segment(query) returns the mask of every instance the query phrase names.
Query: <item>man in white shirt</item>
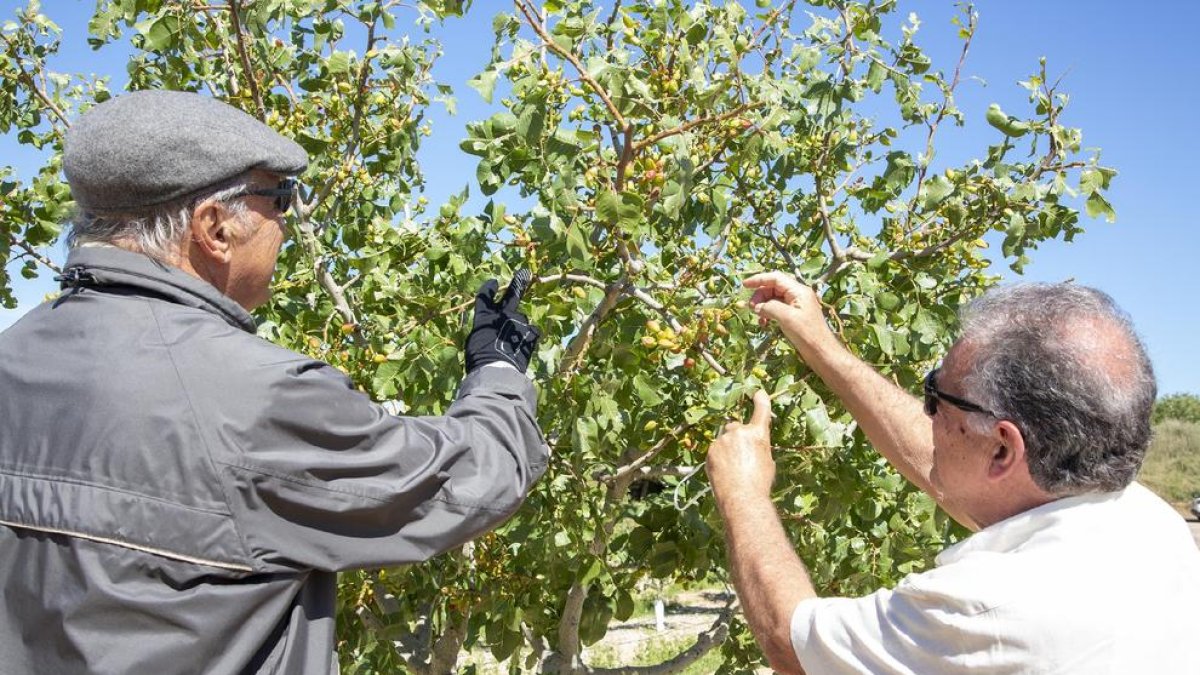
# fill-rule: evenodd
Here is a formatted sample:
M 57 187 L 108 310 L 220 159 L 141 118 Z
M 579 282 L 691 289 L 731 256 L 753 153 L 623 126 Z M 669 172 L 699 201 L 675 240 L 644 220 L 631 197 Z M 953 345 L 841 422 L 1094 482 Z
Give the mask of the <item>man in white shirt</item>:
M 842 400 L 877 450 L 905 476 L 975 534 L 939 554 L 935 568 L 862 598 L 819 597 L 785 534 L 769 496 L 774 474 L 770 443 L 770 401 L 764 391 L 755 396 L 755 411 L 748 424 L 731 423 L 710 449 L 707 466 L 726 531 L 731 569 L 747 620 L 772 667 L 784 673 L 1200 673 L 1200 652 L 1192 618 L 1200 606 L 1200 555 L 1183 521 L 1167 504 L 1133 481 L 1150 440 L 1149 418 L 1157 390 L 1149 360 L 1126 315 L 1103 292 L 1071 284 L 1028 284 L 995 289 L 963 309 L 960 337 L 925 382 L 923 402 L 900 389 L 846 349 L 828 329 L 813 291 L 786 274 L 766 273 L 745 280 L 761 323 L 777 322 L 802 358 Z

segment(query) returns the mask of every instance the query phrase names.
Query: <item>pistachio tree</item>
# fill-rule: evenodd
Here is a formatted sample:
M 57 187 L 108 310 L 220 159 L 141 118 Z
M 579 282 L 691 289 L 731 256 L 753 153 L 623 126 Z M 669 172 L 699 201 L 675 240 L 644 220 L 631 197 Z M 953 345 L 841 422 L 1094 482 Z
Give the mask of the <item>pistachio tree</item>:
M 953 337 L 955 309 L 996 282 L 988 265 L 1001 259 L 1018 271 L 1039 243 L 1082 233 L 1080 211 L 1112 219 L 1105 193 L 1115 172 L 1081 149 L 1082 133 L 1061 121 L 1067 101 L 1042 62 L 1024 82 L 1029 105 L 1006 111 L 995 105 L 968 120 L 954 98 L 966 77 L 978 16 L 965 6 L 950 27 L 962 42 L 958 60 L 935 66 L 919 45 L 919 18 L 899 15 L 896 1 L 541 0 L 467 4 L 453 0 L 99 0 L 86 37 L 63 35 L 34 2 L 1 28 L 0 131 L 45 153 L 45 166 L 29 180 L 0 167 L 0 257 L 30 278 L 55 268 L 50 249 L 72 207 L 60 176 L 62 135 L 76 114 L 112 94 L 106 74 L 63 75 L 47 66 L 63 39 L 129 47 L 128 88 L 164 87 L 207 92 L 239 107 L 304 145 L 312 157 L 292 238 L 283 251 L 272 303 L 258 312 L 265 337 L 343 368 L 363 391 L 404 415 L 443 412 L 461 375 L 462 315 L 480 281 L 526 267 L 534 272 L 527 312 L 545 334 L 531 369 L 540 391 L 539 421 L 553 452 L 550 468 L 520 513 L 497 531 L 426 564 L 342 575 L 338 650 L 344 673 L 455 671 L 464 651 L 487 652 L 515 672 L 677 673 L 712 649 L 722 650 L 725 671 L 742 670 L 761 661 L 732 598 L 688 648 L 656 665 L 604 669 L 588 664 L 585 648 L 635 611 L 637 590 L 649 581 L 727 584 L 720 525 L 702 469 L 706 446 L 726 419 L 742 415 L 747 395 L 762 387 L 774 395 L 778 507 L 821 593 L 863 593 L 924 567 L 955 531 L 943 513 L 880 460 L 840 404 L 773 330 L 762 330 L 746 308 L 740 279 L 766 269 L 784 269 L 816 287 L 830 325 L 858 355 L 913 392 Z M 475 171 L 464 190 L 441 205 L 428 205 L 416 152 L 430 128 L 430 105 L 454 105 L 453 95 L 483 96 L 491 115 L 469 123 L 459 162 Z M 442 50 L 430 30 L 464 12 L 494 12 L 494 49 L 464 92 L 433 81 L 430 70 Z M 937 160 L 939 131 L 968 123 L 978 158 L 954 166 Z M 13 280 L 3 276 L 0 300 L 11 306 Z

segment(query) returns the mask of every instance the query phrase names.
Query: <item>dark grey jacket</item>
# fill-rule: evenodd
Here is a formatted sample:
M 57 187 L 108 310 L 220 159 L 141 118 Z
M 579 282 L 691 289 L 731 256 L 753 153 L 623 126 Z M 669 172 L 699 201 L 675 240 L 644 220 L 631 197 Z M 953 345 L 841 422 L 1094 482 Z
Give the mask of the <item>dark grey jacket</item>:
M 482 368 L 468 375 L 445 417 L 394 417 L 355 389 L 335 368 L 259 339 L 249 314 L 202 281 L 136 254 L 107 247 L 75 250 L 66 265 L 82 267 L 95 283 L 36 308 L 0 336 L 0 673 L 328 673 L 336 668 L 333 656 L 336 571 L 424 560 L 486 531 L 511 515 L 547 463 L 547 450 L 535 421 L 535 392 L 527 377 L 510 368 Z

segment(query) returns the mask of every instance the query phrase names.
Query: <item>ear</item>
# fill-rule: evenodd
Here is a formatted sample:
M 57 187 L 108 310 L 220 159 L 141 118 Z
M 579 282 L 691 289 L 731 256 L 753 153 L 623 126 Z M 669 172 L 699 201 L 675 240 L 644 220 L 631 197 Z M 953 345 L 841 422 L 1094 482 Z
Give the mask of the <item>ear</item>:
M 232 256 L 233 220 L 224 205 L 212 200 L 206 200 L 197 206 L 193 212 L 190 229 L 191 240 L 195 250 L 207 260 L 220 264 L 228 264 Z
M 1011 476 L 1025 466 L 1026 458 L 1026 450 L 1023 437 L 1018 427 L 1009 420 L 999 420 L 993 428 L 991 437 L 996 446 L 992 453 L 988 468 L 988 479 L 994 481 L 1001 481 Z

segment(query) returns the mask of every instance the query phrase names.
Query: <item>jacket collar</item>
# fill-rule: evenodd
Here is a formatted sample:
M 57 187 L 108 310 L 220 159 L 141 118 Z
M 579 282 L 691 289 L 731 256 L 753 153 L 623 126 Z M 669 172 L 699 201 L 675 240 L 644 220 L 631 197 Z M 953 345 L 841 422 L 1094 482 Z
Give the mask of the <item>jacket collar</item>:
M 160 263 L 142 254 L 107 245 L 90 245 L 74 249 L 69 254 L 61 279 L 64 287 L 77 284 L 87 287 L 115 285 L 145 289 L 179 304 L 204 310 L 217 315 L 233 326 L 251 333 L 256 333 L 255 321 L 247 311 L 208 283 L 173 266 Z M 79 282 L 81 274 L 87 281 Z

